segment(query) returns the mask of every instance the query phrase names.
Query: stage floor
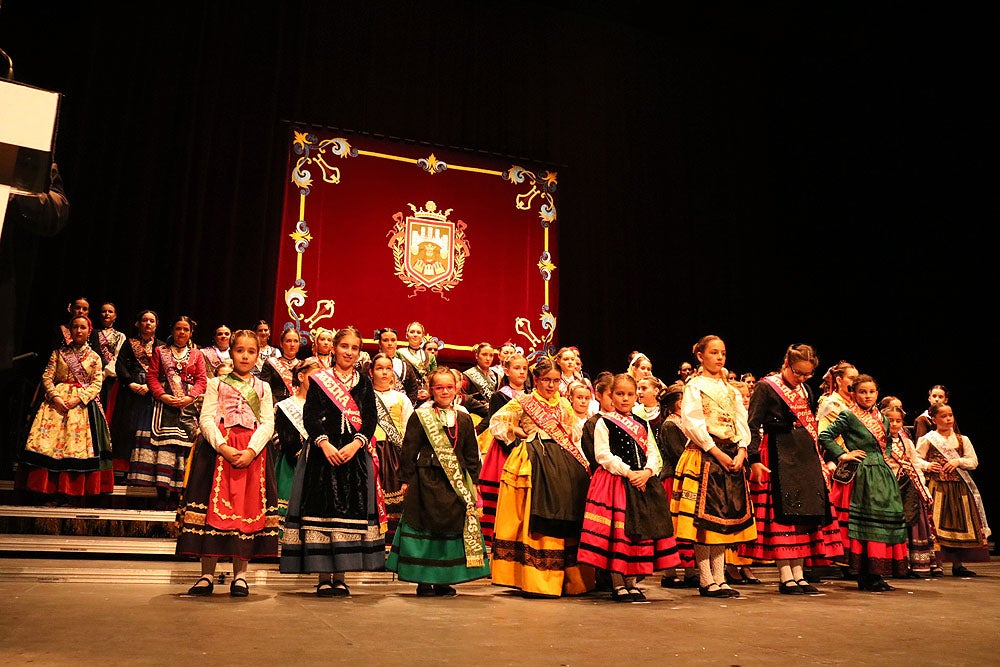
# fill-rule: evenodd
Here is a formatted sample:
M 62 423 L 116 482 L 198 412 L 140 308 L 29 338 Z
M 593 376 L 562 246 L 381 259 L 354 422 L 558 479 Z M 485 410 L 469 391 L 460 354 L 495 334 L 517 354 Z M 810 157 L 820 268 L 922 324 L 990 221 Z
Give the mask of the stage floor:
M 484 581 L 459 585 L 457 598 L 416 598 L 413 584 L 399 582 L 387 573 L 347 575 L 353 595 L 347 599 L 318 599 L 313 593 L 314 577 L 280 575 L 274 562 L 249 565 L 250 598 L 233 600 L 228 593 L 228 566 L 220 565 L 227 578 L 210 599 L 183 595 L 199 573 L 198 563 L 169 560 L 0 557 L 0 596 L 5 602 L 0 622 L 0 659 L 5 664 L 79 665 L 286 664 L 454 665 L 462 663 L 492 665 L 674 664 L 693 665 L 799 665 L 803 664 L 978 665 L 1000 663 L 1000 560 L 995 555 L 991 563 L 969 565 L 982 576 L 966 579 L 891 580 L 897 591 L 877 594 L 858 592 L 854 583 L 833 578 L 818 585 L 824 596 L 780 596 L 773 567 L 754 568 L 765 584 L 739 586 L 744 598 L 718 601 L 699 597 L 696 589 L 662 589 L 656 576 L 641 583 L 650 601 L 642 604 L 615 604 L 603 593 L 557 600 L 528 599 Z

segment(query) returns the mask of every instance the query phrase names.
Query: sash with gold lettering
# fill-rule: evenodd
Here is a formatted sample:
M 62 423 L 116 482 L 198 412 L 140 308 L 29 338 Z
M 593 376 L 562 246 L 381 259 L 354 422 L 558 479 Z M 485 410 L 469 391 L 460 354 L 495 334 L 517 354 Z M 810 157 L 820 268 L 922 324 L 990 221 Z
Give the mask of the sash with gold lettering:
M 363 424 L 359 407 L 345 384 L 336 376 L 332 368 L 319 371 L 310 376 L 310 380 L 318 385 L 341 412 L 355 432 L 360 432 Z
M 884 455 L 886 454 L 887 434 L 883 415 L 877 411 L 866 411 L 860 408 L 856 403 L 852 403 L 849 407 L 851 411 L 876 439 Z
M 644 452 L 647 452 L 648 433 L 646 428 L 639 422 L 629 417 L 614 413 L 601 413 L 603 418 L 614 423 L 635 439 Z
M 484 550 L 475 487 L 468 472 L 462 468 L 454 451 L 454 446 L 447 437 L 440 419 L 435 413 L 435 407 L 421 407 L 415 411 L 427 437 L 453 489 L 466 505 L 466 514 L 463 532 L 463 542 L 467 568 L 482 567 L 484 563 Z
M 286 387 L 290 393 L 294 393 L 293 380 L 293 368 L 297 366 L 297 362 L 287 363 L 281 355 L 277 356 L 268 357 L 266 361 L 278 374 L 282 379 Z
M 555 413 L 562 415 L 562 408 L 559 404 L 554 409 L 546 405 L 530 394 L 524 394 L 514 398 L 531 419 L 562 448 L 569 453 L 589 472 L 590 466 L 578 448 L 573 442 L 569 432 L 566 427 Z
M 818 442 L 818 424 L 815 416 L 811 410 L 806 399 L 801 393 L 794 391 L 783 383 L 778 381 L 777 376 L 767 376 L 761 380 L 771 386 L 784 401 L 798 421 L 807 431 L 815 442 Z

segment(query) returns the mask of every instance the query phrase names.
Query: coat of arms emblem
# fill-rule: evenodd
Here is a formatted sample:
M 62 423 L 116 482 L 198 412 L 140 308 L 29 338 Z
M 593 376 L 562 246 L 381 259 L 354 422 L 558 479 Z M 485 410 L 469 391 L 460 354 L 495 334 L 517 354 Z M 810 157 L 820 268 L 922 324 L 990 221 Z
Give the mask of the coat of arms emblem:
M 392 216 L 396 226 L 386 235 L 390 237 L 388 245 L 393 253 L 395 275 L 408 287 L 414 289 L 410 297 L 429 289 L 447 300 L 443 293 L 459 284 L 462 280 L 465 259 L 470 255 L 470 249 L 464 233 L 467 225 L 460 220 L 454 223 L 448 219 L 452 208 L 439 213 L 435 202 L 429 200 L 422 209 L 409 204 L 413 214 L 405 216 L 401 211 Z

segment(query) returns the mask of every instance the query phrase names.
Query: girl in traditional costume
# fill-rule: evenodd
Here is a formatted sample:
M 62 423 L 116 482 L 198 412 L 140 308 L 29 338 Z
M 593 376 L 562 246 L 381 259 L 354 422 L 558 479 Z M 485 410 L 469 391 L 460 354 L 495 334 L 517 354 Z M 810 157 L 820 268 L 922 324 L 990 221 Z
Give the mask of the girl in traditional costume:
M 681 428 L 681 406 L 684 390 L 684 382 L 678 381 L 665 389 L 661 398 L 661 408 L 660 413 L 663 417 L 656 442 L 661 456 L 661 467 L 658 477 L 663 486 L 667 499 L 671 499 L 675 482 L 675 468 L 688 443 L 688 439 Z M 666 573 L 661 577 L 661 587 L 670 588 L 695 588 L 700 585 L 692 542 L 677 542 L 679 561 L 679 567 L 683 568 L 683 578 L 678 578 L 676 569 L 668 568 Z
M 415 321 L 407 325 L 406 336 L 407 346 L 397 348 L 396 356 L 410 364 L 419 382 L 416 398 L 411 397 L 411 402 L 416 406 L 427 400 L 429 396 L 425 380 L 426 375 L 437 367 L 437 359 L 435 355 L 429 353 L 423 348 L 426 331 L 422 323 Z
M 749 401 L 748 422 L 751 434 L 749 457 L 751 468 L 750 486 L 758 535 L 754 542 L 739 546 L 740 556 L 760 561 L 774 561 L 779 575 L 779 594 L 820 594 L 805 578 L 805 564 L 825 564 L 831 559 L 843 557 L 840 528 L 833 514 L 824 469 L 823 450 L 818 443 L 819 430 L 812 407 L 812 392 L 806 381 L 812 377 L 819 361 L 811 345 L 791 345 L 785 353 L 780 372 L 766 376 L 757 382 Z
M 271 326 L 267 320 L 260 319 L 255 326 L 255 332 L 258 339 L 258 343 L 260 347 L 258 360 L 255 369 L 258 374 L 262 370 L 264 361 L 271 357 L 280 355 L 280 350 L 270 345 Z
M 233 372 L 208 380 L 199 419 L 201 436 L 193 452 L 190 472 L 179 514 L 181 529 L 176 548 L 176 555 L 200 557 L 201 577 L 188 591 L 189 595 L 202 596 L 212 594 L 216 566 L 220 559 L 232 559 L 233 567 L 230 596 L 247 597 L 249 589 L 245 575 L 248 560 L 278 556 L 279 522 L 276 484 L 267 446 L 274 432 L 274 411 L 270 387 L 253 374 L 258 354 L 258 341 L 254 331 L 240 330 L 232 335 Z
M 614 410 L 602 413 L 595 426 L 595 457 L 600 466 L 590 480 L 579 550 L 579 561 L 610 572 L 612 590 L 611 597 L 615 602 L 641 602 L 647 599 L 637 586 L 635 578 L 651 574 L 657 570 L 672 569 L 680 564 L 669 509 L 669 502 L 657 475 L 660 468 L 660 456 L 649 423 L 633 414 L 636 397 L 636 383 L 632 377 L 623 373 L 614 377 L 610 393 Z
M 396 388 L 393 358 L 380 351 L 372 359 L 371 371 L 378 421 L 374 437 L 379 463 L 379 477 L 384 497 L 387 522 L 387 528 L 385 538 L 387 551 L 392 545 L 403 508 L 403 480 L 400 474 L 400 457 L 404 442 L 404 432 L 414 409 L 407 395 Z
M 900 406 L 890 405 L 880 410 L 889 419 L 889 434 L 886 460 L 896 476 L 904 509 L 904 517 L 907 527 L 907 541 L 910 579 L 926 576 L 940 577 L 944 574 L 936 555 L 936 529 L 933 522 L 932 497 L 927 488 L 922 468 L 925 464 L 919 457 L 903 426 L 905 413 Z
M 500 383 L 500 378 L 493 373 L 492 364 L 495 354 L 495 350 L 489 343 L 483 342 L 473 348 L 475 361 L 475 365 L 463 372 L 469 382 L 467 392 L 470 396 L 488 405 L 494 393 L 498 390 Z
M 375 331 L 375 338 L 379 347 L 378 352 L 386 355 L 390 360 L 394 376 L 394 380 L 392 388 L 405 394 L 412 405 L 418 400 L 418 394 L 422 383 L 412 365 L 397 355 L 398 345 L 398 339 L 396 329 L 384 327 Z
M 232 331 L 227 325 L 223 324 L 216 328 L 213 334 L 213 345 L 201 348 L 201 352 L 205 358 L 206 376 L 209 379 L 232 372 L 233 364 L 230 350 Z
M 295 370 L 301 362 L 297 357 L 300 347 L 300 337 L 298 331 L 290 326 L 283 330 L 280 340 L 280 353 L 267 358 L 261 368 L 260 378 L 269 384 L 276 404 L 292 395 L 294 391 L 293 381 L 295 376 Z
M 110 435 L 99 397 L 104 376 L 100 357 L 87 343 L 92 331 L 91 321 L 85 316 L 76 316 L 69 321 L 70 343 L 53 350 L 43 372 L 41 382 L 45 398 L 35 415 L 17 473 L 17 488 L 43 494 L 83 497 L 110 493 L 114 486 Z
M 643 353 L 638 351 L 632 351 L 629 356 L 628 363 L 628 367 L 626 373 L 638 382 L 639 381 L 652 376 L 652 364 L 648 357 Z
M 377 412 L 371 379 L 357 371 L 355 365 L 361 350 L 361 336 L 354 327 L 344 327 L 334 337 L 334 366 L 311 374 L 302 417 L 309 439 L 298 458 L 283 535 L 279 570 L 284 573 L 319 573 L 316 594 L 320 597 L 344 597 L 350 594 L 343 574 L 349 571 L 382 571 L 385 566 L 385 515 L 377 475 L 377 455 L 372 440 L 377 423 Z
M 153 310 L 143 310 L 138 314 L 134 325 L 138 335 L 127 340 L 123 345 L 115 365 L 120 389 L 116 402 L 116 409 L 111 420 L 111 429 L 114 457 L 114 466 L 116 477 L 124 478 L 129 470 L 131 457 L 137 442 L 148 448 L 153 410 L 153 399 L 147 382 L 149 367 L 154 350 L 165 343 L 155 337 L 159 317 Z
M 516 442 L 504 466 L 499 492 L 492 555 L 492 580 L 495 585 L 517 588 L 529 596 L 554 597 L 587 593 L 594 588 L 594 571 L 592 566 L 577 562 L 577 551 L 590 477 L 589 465 L 580 448 L 580 428 L 567 400 L 559 395 L 560 372 L 550 358 L 542 357 L 533 367 L 534 391 L 513 399 L 494 414 L 490 421 L 490 429 L 496 439 L 507 446 Z
M 175 317 L 171 344 L 157 347 L 151 355 L 147 381 L 154 400 L 151 433 L 148 443 L 138 439 L 131 458 L 128 479 L 128 485 L 157 487 L 160 508 L 175 507 L 184 484 L 187 460 L 194 440 L 180 424 L 181 410 L 194 402 L 196 397 L 204 393 L 207 382 L 204 357 L 191 341 L 195 323 L 189 316 Z
M 922 437 L 926 434 L 936 429 L 936 425 L 930 415 L 930 407 L 939 404 L 947 404 L 949 399 L 948 390 L 944 385 L 938 384 L 930 388 L 927 399 L 929 404 L 928 409 L 921 413 L 915 420 L 913 425 L 914 439 L 918 441 Z M 953 426 L 953 431 L 957 434 L 962 435 L 956 422 Z
M 309 386 L 309 376 L 320 368 L 316 362 L 305 361 L 296 367 L 294 374 L 292 395 L 275 404 L 275 430 L 278 440 L 278 451 L 275 457 L 275 475 L 278 495 L 279 531 L 283 533 L 284 523 L 287 514 L 288 504 L 299 454 L 308 438 L 303 419 L 303 409 Z
M 480 522 L 487 548 L 491 548 L 495 524 L 497 501 L 503 469 L 507 459 L 517 440 L 507 444 L 496 439 L 488 428 L 479 438 L 480 451 L 483 451 L 483 440 L 488 438 L 481 471 L 478 482 L 483 511 Z M 490 419 L 505 405 L 513 399 L 524 394 L 529 371 L 527 358 L 520 354 L 515 354 L 508 357 L 503 363 L 506 380 L 500 388 L 491 398 L 489 408 Z
M 320 367 L 324 369 L 332 367 L 334 363 L 333 346 L 334 334 L 331 330 L 324 328 L 320 328 L 315 331 L 311 348 L 312 354 L 304 361 L 317 363 Z
M 851 570 L 857 573 L 858 588 L 864 591 L 879 592 L 895 590 L 884 580 L 886 576 L 906 577 L 908 569 L 905 526 L 902 503 L 895 475 L 885 460 L 889 428 L 888 419 L 877 410 L 878 386 L 870 375 L 861 374 L 855 377 L 851 389 L 852 401 L 819 436 L 819 441 L 839 462 L 832 478 L 846 490 L 842 496 L 848 500 L 848 542 L 844 544 Z M 842 436 L 843 446 L 835 440 Z
M 978 468 L 978 458 L 969 438 L 956 432 L 953 410 L 946 402 L 940 402 L 929 407 L 928 414 L 935 425 L 935 430 L 927 432 L 916 443 L 917 454 L 926 462 L 925 472 L 928 478 L 929 489 L 933 499 L 933 520 L 936 528 L 940 559 L 952 562 L 952 574 L 957 577 L 969 577 L 977 574 L 964 566 L 964 562 L 989 562 L 988 538 L 991 534 L 978 488 L 968 471 Z
M 117 317 L 117 308 L 113 302 L 103 302 L 100 309 L 101 328 L 90 335 L 90 346 L 101 356 L 104 378 L 101 390 L 101 403 L 104 407 L 106 417 L 109 422 L 113 421 L 113 414 L 119 388 L 116 370 L 116 362 L 127 336 L 115 328 Z
M 699 595 L 712 598 L 739 597 L 739 593 L 725 581 L 725 548 L 754 540 L 757 536 L 744 468 L 746 453 L 751 437 L 747 421 L 747 413 L 738 391 L 728 383 L 725 370 L 726 348 L 720 336 L 708 335 L 699 340 L 692 349 L 700 364 L 698 371 L 686 382 L 681 407 L 681 428 L 690 440 L 677 463 L 670 509 L 673 516 L 675 538 L 692 544 L 700 577 Z
M 489 576 L 490 571 L 479 521 L 476 484 L 481 462 L 472 417 L 452 406 L 456 385 L 455 378 L 448 368 L 439 366 L 427 376 L 433 404 L 419 408 L 408 418 L 400 461 L 400 476 L 403 481 L 403 512 L 386 565 L 404 581 L 417 582 L 417 596 L 454 596 L 458 591 L 451 585 Z

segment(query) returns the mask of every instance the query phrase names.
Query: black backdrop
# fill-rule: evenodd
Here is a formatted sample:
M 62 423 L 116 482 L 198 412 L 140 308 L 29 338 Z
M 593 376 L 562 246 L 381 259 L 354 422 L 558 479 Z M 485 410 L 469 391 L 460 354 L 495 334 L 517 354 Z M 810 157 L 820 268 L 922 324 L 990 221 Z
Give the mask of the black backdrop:
M 997 518 L 992 425 L 995 279 L 987 227 L 997 221 L 994 180 L 993 15 L 899 3 L 692 3 L 685 9 L 657 6 L 655 15 L 631 2 L 240 2 L 128 4 L 6 0 L 0 8 L 0 45 L 14 60 L 16 80 L 64 93 L 56 154 L 73 208 L 69 225 L 53 239 L 17 237 L 19 258 L 38 252 L 36 264 L 15 275 L 22 299 L 7 308 L 19 324 L 14 350 L 46 354 L 67 299 L 78 293 L 119 303 L 124 326 L 140 307 L 192 315 L 203 324 L 195 339 L 204 343 L 216 321 L 239 327 L 269 314 L 274 288 L 288 120 L 534 160 L 558 168 L 560 185 L 560 342 L 581 347 L 587 370 L 623 369 L 630 349 L 651 356 L 656 374 L 669 381 L 697 338 L 712 331 L 727 340 L 730 368 L 762 374 L 776 367 L 787 344 L 806 341 L 817 347 L 823 367 L 848 358 L 903 400 L 911 418 L 926 407 L 926 391 L 935 382 L 949 385 L 958 421 L 981 452 L 980 485 Z

